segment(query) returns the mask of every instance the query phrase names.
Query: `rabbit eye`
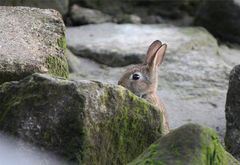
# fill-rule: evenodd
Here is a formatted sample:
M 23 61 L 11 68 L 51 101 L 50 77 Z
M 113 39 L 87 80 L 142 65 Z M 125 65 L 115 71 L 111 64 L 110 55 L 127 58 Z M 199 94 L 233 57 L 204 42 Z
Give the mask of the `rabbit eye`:
M 132 79 L 135 80 L 139 80 L 140 79 L 140 75 L 136 73 L 135 72 L 132 76 Z

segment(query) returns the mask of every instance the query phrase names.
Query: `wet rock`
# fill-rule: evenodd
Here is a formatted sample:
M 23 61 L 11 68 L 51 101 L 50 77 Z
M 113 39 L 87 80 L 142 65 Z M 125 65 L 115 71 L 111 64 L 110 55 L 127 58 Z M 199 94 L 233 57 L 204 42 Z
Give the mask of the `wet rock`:
M 229 87 L 227 95 L 226 106 L 225 113 L 226 111 L 226 118 L 227 122 L 226 127 L 225 144 L 227 148 L 227 150 L 231 153 L 238 159 L 240 159 L 240 65 L 236 65 L 231 72 L 229 82 Z
M 0 6 L 25 6 L 41 8 L 46 9 L 53 9 L 57 10 L 63 15 L 67 14 L 68 10 L 69 0 L 36 0 L 1 0 L 0 2 Z
M 66 46 L 65 31 L 65 27 L 61 18 L 61 16 L 57 11 L 51 10 L 23 7 L 0 7 L 1 14 L 0 15 L 0 62 L 0 84 L 7 81 L 18 80 L 26 76 L 36 72 L 43 73 L 47 73 L 58 76 L 64 77 L 68 77 L 68 67 L 65 52 Z
M 161 119 L 162 115 L 158 109 L 148 103 L 144 100 L 137 97 L 130 92 L 119 86 L 111 85 L 93 81 L 70 81 L 57 78 L 53 78 L 48 75 L 38 74 L 36 73 L 20 81 L 8 82 L 0 85 L 0 127 L 1 131 L 20 138 L 26 141 L 34 144 L 74 162 L 81 164 L 125 164 L 133 159 L 158 138 L 162 135 L 162 124 Z
M 226 42 L 240 43 L 240 20 L 239 22 L 240 14 L 240 6 L 239 1 L 229 0 L 213 0 L 209 1 L 205 0 L 203 4 L 201 6 L 196 16 L 195 23 L 197 25 L 202 26 L 209 30 L 210 32 L 223 41 Z
M 215 164 L 234 165 L 239 165 L 240 163 L 227 152 L 226 152 L 224 148 L 221 144 L 219 139 L 215 132 L 211 129 L 200 126 L 200 125 L 189 124 L 181 127 L 173 131 L 167 135 L 159 139 L 137 158 L 132 162 L 128 165 L 143 164 L 153 164 L 170 165 L 176 164 L 181 165 L 185 165 L 189 164 L 194 165 L 198 164 L 199 165 Z
M 72 20 L 74 25 L 92 24 L 97 24 L 106 22 L 110 22 L 112 19 L 110 15 L 105 14 L 98 10 L 88 9 L 90 8 L 84 8 L 77 5 L 74 5 L 71 7 L 70 16 Z

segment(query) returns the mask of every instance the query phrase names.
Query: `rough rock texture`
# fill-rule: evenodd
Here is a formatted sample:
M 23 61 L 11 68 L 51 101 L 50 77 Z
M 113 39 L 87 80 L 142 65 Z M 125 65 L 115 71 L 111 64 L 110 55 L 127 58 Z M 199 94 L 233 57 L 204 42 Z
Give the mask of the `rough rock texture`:
M 204 48 L 207 44 L 207 49 L 212 52 L 217 50 L 217 42 L 208 32 L 203 29 L 199 28 L 178 28 L 173 26 L 167 25 L 133 25 L 129 24 L 123 25 L 119 25 L 110 23 L 106 23 L 108 24 L 80 26 L 82 27 L 67 28 L 67 45 L 72 52 L 80 56 L 91 58 L 98 62 L 108 65 L 113 66 L 122 66 L 140 62 L 142 61 L 148 47 L 152 41 L 158 39 L 168 44 L 168 53 L 173 55 L 187 52 L 193 49 L 199 49 Z
M 225 114 L 224 110 L 228 83 L 228 76 L 233 66 L 239 63 L 238 56 L 240 50 L 219 47 L 215 39 L 209 33 L 202 29 L 196 28 L 179 28 L 166 25 L 159 29 L 158 25 L 153 26 L 143 25 L 119 25 L 111 24 L 114 26 L 106 25 L 95 25 L 96 29 L 103 26 L 109 26 L 109 32 L 116 27 L 125 27 L 123 31 L 119 31 L 116 35 L 108 36 L 105 38 L 101 38 L 104 34 L 97 36 L 93 33 L 92 38 L 98 42 L 90 44 L 90 38 L 84 46 L 94 51 L 93 47 L 100 48 L 106 45 L 99 43 L 106 43 L 110 40 L 109 45 L 110 49 L 103 49 L 109 52 L 112 50 L 111 47 L 116 47 L 123 50 L 125 46 L 128 53 L 130 48 L 136 53 L 139 52 L 143 55 L 147 51 L 147 47 L 154 39 L 159 39 L 168 44 L 167 52 L 159 73 L 159 82 L 158 93 L 166 107 L 168 114 L 171 128 L 176 128 L 186 123 L 193 122 L 206 125 L 214 129 L 223 137 L 225 133 Z M 74 66 L 75 71 L 69 75 L 71 79 L 89 79 L 98 80 L 104 82 L 116 83 L 127 68 L 123 67 L 110 67 L 100 64 L 88 59 L 79 57 L 72 55 L 69 59 Z M 233 50 L 236 56 L 236 61 L 224 60 L 229 57 Z M 86 31 L 89 26 L 84 26 Z M 113 51 L 123 52 L 117 49 Z M 151 39 L 148 35 L 153 34 Z M 80 33 L 85 37 L 84 32 Z M 158 33 L 161 29 L 163 33 Z M 127 44 L 122 44 L 124 40 Z M 121 34 L 126 32 L 126 35 Z M 119 44 L 123 46 L 118 47 Z M 83 48 L 77 47 L 81 50 Z
M 33 8 L 23 7 L 0 7 L 0 69 L 0 84 L 4 82 L 14 80 L 18 80 L 22 78 L 35 72 L 46 73 L 58 76 L 64 77 L 68 77 L 68 69 L 65 51 L 66 48 L 65 29 L 61 16 L 57 11 L 51 10 Z
M 92 24 L 97 24 L 107 22 L 111 22 L 112 18 L 109 15 L 105 14 L 98 10 L 88 9 L 90 8 L 84 8 L 77 5 L 74 5 L 71 7 L 70 16 L 72 20 L 74 25 Z
M 57 10 L 63 15 L 67 14 L 68 10 L 69 0 L 1 0 L 0 2 L 0 6 L 23 6 L 36 7 L 40 8 L 49 9 L 49 8 Z
M 227 63 L 229 64 L 231 68 L 232 68 L 240 63 L 240 46 L 236 45 L 232 45 L 229 47 L 225 45 L 221 45 L 219 51 L 218 50 L 218 55 Z
M 159 139 L 137 158 L 132 162 L 128 165 L 142 165 L 149 164 L 156 165 L 154 164 L 163 165 L 239 165 L 240 163 L 228 153 L 224 149 L 220 142 L 218 137 L 215 132 L 211 129 L 207 128 L 197 125 L 192 124 L 188 124 L 181 127 L 173 131 L 167 135 Z
M 227 0 L 205 0 L 203 4 L 201 6 L 196 16 L 195 23 L 196 25 L 203 26 L 207 29 L 213 34 L 217 37 L 221 39 L 225 42 L 227 41 L 231 42 L 240 43 L 240 19 L 239 21 L 240 15 L 240 5 L 239 1 Z
M 226 118 L 227 122 L 226 127 L 226 131 L 225 142 L 227 150 L 240 160 L 240 65 L 236 65 L 231 72 L 230 76 L 228 94 L 227 92 L 226 109 Z
M 113 22 L 121 24 L 126 23 L 141 24 L 142 20 L 141 19 L 138 15 L 130 14 L 124 14 L 116 16 L 113 20 Z
M 125 164 L 133 159 L 158 138 L 162 135 L 162 126 L 161 121 L 162 115 L 159 110 L 149 104 L 144 100 L 137 97 L 120 86 L 109 85 L 91 81 L 71 81 L 60 79 L 52 78 L 48 75 L 44 75 L 36 73 L 18 82 L 9 82 L 5 83 L 0 86 L 0 130 L 20 138 L 37 145 L 62 156 L 69 160 L 78 161 L 79 164 Z

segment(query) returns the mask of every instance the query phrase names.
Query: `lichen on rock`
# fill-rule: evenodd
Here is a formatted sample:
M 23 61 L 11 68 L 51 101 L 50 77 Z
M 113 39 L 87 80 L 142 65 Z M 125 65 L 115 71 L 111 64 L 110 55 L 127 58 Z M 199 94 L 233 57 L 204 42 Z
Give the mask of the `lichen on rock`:
M 71 160 L 80 164 L 125 164 L 129 162 L 137 156 L 152 143 L 162 135 L 162 114 L 155 107 L 122 87 L 93 81 L 71 81 L 36 73 L 20 81 L 8 82 L 0 85 L 0 130 L 34 144 L 40 146 L 61 156 L 68 160 Z
M 19 80 L 33 73 L 48 73 L 53 75 L 68 78 L 68 66 L 65 52 L 66 48 L 65 27 L 61 15 L 55 10 L 31 8 L 27 7 L 12 7 L 0 6 L 1 13 L 0 18 L 0 31 L 1 35 L 0 42 L 0 84 L 8 81 Z
M 158 140 L 132 162 L 128 165 L 138 165 L 149 164 L 156 165 L 154 164 L 163 165 L 184 165 L 188 164 L 195 165 L 239 165 L 240 163 L 227 152 L 226 152 L 224 148 L 221 144 L 219 139 L 216 133 L 212 129 L 208 128 L 195 124 L 187 124 L 175 130 L 163 137 Z

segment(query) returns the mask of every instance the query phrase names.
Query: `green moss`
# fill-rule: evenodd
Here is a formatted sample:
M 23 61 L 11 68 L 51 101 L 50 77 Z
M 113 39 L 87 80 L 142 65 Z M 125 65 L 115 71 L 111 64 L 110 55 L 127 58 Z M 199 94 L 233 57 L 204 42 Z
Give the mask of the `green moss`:
M 68 66 L 67 62 L 66 57 L 59 57 L 53 56 L 49 56 L 46 60 L 47 67 L 48 69 L 48 73 L 55 76 L 59 76 L 64 78 L 68 78 L 69 73 Z
M 47 67 L 49 71 L 48 73 L 55 76 L 59 76 L 64 78 L 68 78 L 69 73 L 69 69 L 67 60 L 66 49 L 66 40 L 65 33 L 62 37 L 57 40 L 57 45 L 64 51 L 64 55 L 63 57 L 57 56 L 53 56 L 51 55 L 47 57 L 46 62 Z
M 112 115 L 109 119 L 104 119 L 104 122 L 96 125 L 92 125 L 91 128 L 93 130 L 87 130 L 88 138 L 86 139 L 98 139 L 98 141 L 101 141 L 101 144 L 97 144 L 93 141 L 88 142 L 88 144 L 93 144 L 86 146 L 85 152 L 85 158 L 84 162 L 88 162 L 90 161 L 94 164 L 125 164 L 129 162 L 138 155 L 152 143 L 158 138 L 162 135 L 161 113 L 155 109 L 152 105 L 148 104 L 145 100 L 139 98 L 124 88 L 120 88 L 117 90 L 106 89 L 104 93 L 101 97 L 101 103 L 107 107 L 113 106 L 112 103 L 118 101 L 114 108 L 118 111 L 111 111 Z
M 67 47 L 66 45 L 68 45 L 66 43 L 66 38 L 64 33 L 63 37 L 59 38 L 57 41 L 59 47 L 64 49 L 65 52 Z
M 153 144 L 144 152 L 136 159 L 128 165 L 137 165 L 135 164 L 141 165 L 146 164 L 146 160 L 150 164 L 154 164 L 169 165 L 167 164 L 182 165 L 190 164 L 197 165 L 225 165 L 230 163 L 228 162 L 234 162 L 229 164 L 231 165 L 240 164 L 233 157 L 229 156 L 230 154 L 226 152 L 221 144 L 219 139 L 216 133 L 211 129 L 202 127 L 202 126 L 192 124 L 188 124 L 175 130 L 163 137 Z

